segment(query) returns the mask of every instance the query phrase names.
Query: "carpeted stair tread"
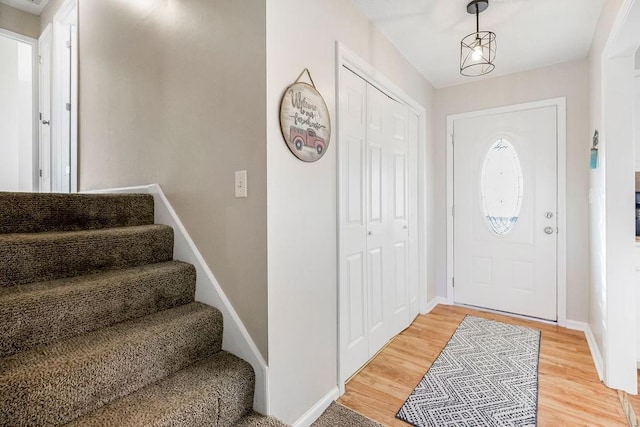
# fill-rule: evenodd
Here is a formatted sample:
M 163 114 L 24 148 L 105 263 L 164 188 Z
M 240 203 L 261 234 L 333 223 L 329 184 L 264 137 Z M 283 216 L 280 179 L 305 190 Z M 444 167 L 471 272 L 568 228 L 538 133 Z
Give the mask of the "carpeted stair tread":
M 192 302 L 194 298 L 196 273 L 192 265 L 176 261 L 170 261 L 118 270 L 114 270 L 93 274 L 5 288 L 0 288 L 0 324 L 5 326 L 0 329 L 0 357 L 4 357 L 35 346 L 74 336 Z
M 154 224 L 154 205 L 153 196 L 146 194 L 68 194 L 18 193 L 0 192 L 0 234 L 41 232 L 52 231 L 75 231 L 85 229 L 96 229 Z
M 288 425 L 273 417 L 267 416 L 262 415 L 253 411 L 252 411 L 241 419 L 235 426 L 238 427 L 288 427 Z
M 187 427 L 232 426 L 237 425 L 238 420 L 251 409 L 253 401 L 254 375 L 252 367 L 246 362 L 226 352 L 222 351 L 212 356 L 192 365 L 156 383 L 115 401 L 70 423 L 66 427 L 144 427 L 183 426 Z
M 103 270 L 123 268 L 172 260 L 173 251 L 173 229 L 165 225 L 147 225 L 141 226 L 82 231 L 14 234 L 0 234 L 0 288 L 28 283 L 37 282 L 93 273 Z
M 58 341 L 46 346 L 41 346 L 0 359 L 0 425 L 22 426 L 43 425 L 57 425 L 68 422 L 119 398 L 134 392 L 219 351 L 222 339 L 222 315 L 218 310 L 199 303 L 192 303 L 134 320 L 121 323 L 76 337 Z

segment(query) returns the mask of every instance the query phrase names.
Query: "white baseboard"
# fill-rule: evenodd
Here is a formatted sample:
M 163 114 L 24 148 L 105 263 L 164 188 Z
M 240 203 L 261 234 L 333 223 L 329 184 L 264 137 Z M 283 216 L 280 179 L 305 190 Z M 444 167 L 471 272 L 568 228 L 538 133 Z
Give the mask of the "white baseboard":
M 252 365 L 256 378 L 254 401 L 254 409 L 258 412 L 269 415 L 268 380 L 267 365 L 260 352 L 210 269 L 164 194 L 158 184 L 151 185 L 91 191 L 87 193 L 148 193 L 154 197 L 155 223 L 169 225 L 174 229 L 174 258 L 194 265 L 196 269 L 196 300 L 215 307 L 221 311 L 224 319 L 223 340 L 223 349 L 245 360 Z
M 118 193 L 150 193 L 150 188 L 154 185 L 158 184 L 150 184 L 148 185 L 135 186 L 127 187 L 123 187 L 104 189 L 99 189 L 93 190 L 83 191 L 80 193 L 91 194 L 95 194 Z
M 576 321 L 567 319 L 565 328 L 566 327 L 568 329 L 586 332 L 587 329 L 590 329 L 588 323 L 580 321 Z
M 431 312 L 436 306 L 440 304 L 443 305 L 450 305 L 450 304 L 447 298 L 443 297 L 435 297 L 430 301 L 428 302 L 426 307 L 424 311 L 420 314 L 427 314 Z
M 603 381 L 603 359 L 598 347 L 594 336 L 590 327 L 588 323 L 584 322 L 571 320 L 566 320 L 566 328 L 570 329 L 584 332 L 585 336 L 597 373 L 600 380 Z
M 309 427 L 313 422 L 317 420 L 328 407 L 331 403 L 339 397 L 339 392 L 338 387 L 335 387 L 331 390 L 315 404 L 304 414 L 297 420 L 292 424 L 292 427 Z

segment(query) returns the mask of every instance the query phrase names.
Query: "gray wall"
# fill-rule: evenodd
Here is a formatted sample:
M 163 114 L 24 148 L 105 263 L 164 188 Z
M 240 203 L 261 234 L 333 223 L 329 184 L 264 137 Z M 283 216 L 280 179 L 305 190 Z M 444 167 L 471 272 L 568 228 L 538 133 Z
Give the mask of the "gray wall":
M 585 59 L 462 85 L 436 90 L 436 181 L 439 185 L 436 190 L 436 247 L 444 248 L 436 253 L 436 279 L 439 296 L 446 296 L 446 199 L 446 115 L 565 96 L 567 100 L 567 293 L 567 319 L 579 321 L 588 321 L 588 294 L 589 272 L 587 266 L 589 262 L 588 184 L 590 139 L 588 130 L 589 116 L 589 84 L 588 63 Z
M 79 137 L 80 189 L 85 190 L 157 183 L 161 186 L 261 352 L 267 359 L 266 147 L 265 138 L 266 119 L 265 106 L 266 88 L 265 3 L 261 0 L 185 0 L 178 2 L 167 0 L 143 1 L 110 0 L 106 1 L 81 1 L 79 7 L 79 104 L 80 126 Z M 248 170 L 249 198 L 234 199 L 234 170 Z
M 0 28 L 8 30 L 20 34 L 37 39 L 40 33 L 40 18 L 36 16 L 4 4 L 0 3 Z

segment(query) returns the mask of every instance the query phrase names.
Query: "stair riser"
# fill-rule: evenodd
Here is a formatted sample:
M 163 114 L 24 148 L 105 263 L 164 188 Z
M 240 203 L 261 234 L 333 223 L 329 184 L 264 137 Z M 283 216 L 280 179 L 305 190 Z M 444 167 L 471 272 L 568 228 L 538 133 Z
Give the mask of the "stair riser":
M 4 235 L 0 235 L 0 288 L 28 283 L 45 281 L 97 272 L 104 270 L 124 268 L 153 263 L 171 261 L 173 252 L 173 229 L 166 226 L 145 226 L 139 227 L 81 232 Z
M 254 374 L 250 365 L 234 356 L 223 351 L 209 358 L 197 363 L 153 385 L 75 420 L 66 427 L 95 427 L 184 426 L 195 427 L 228 426 L 236 425 L 239 419 L 251 409 L 253 401 Z
M 154 203 L 152 195 L 142 194 L 112 194 L 106 195 L 72 194 L 8 193 L 0 192 L 0 234 L 41 232 L 52 231 L 70 231 L 144 225 L 154 224 Z
M 161 267 L 141 267 L 130 273 L 118 272 L 103 279 L 93 276 L 79 283 L 77 279 L 64 279 L 60 281 L 24 286 L 26 292 L 18 292 L 0 297 L 0 324 L 7 326 L 0 328 L 0 358 L 40 345 L 88 332 L 192 302 L 194 298 L 196 274 L 193 265 L 181 263 L 160 264 Z M 57 282 L 65 282 L 65 286 L 60 286 Z
M 132 393 L 219 351 L 222 339 L 222 318 L 219 311 L 209 308 L 188 311 L 191 305 L 171 310 L 171 318 L 166 317 L 166 312 L 146 317 L 137 321 L 123 323 L 83 336 L 55 343 L 50 346 L 36 349 L 0 360 L 0 425 L 23 426 L 63 424 L 119 398 Z M 152 319 L 163 319 L 153 324 Z M 138 325 L 132 329 L 132 324 Z

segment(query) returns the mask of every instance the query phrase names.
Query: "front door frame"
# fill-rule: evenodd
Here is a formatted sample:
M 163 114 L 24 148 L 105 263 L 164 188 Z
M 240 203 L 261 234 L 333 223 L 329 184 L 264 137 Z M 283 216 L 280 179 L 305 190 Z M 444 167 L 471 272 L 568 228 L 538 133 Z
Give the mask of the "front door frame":
M 454 211 L 453 203 L 454 199 L 453 160 L 453 133 L 455 121 L 464 119 L 522 111 L 552 106 L 556 106 L 557 116 L 557 204 L 558 211 L 557 256 L 557 325 L 565 327 L 567 323 L 566 310 L 566 207 L 566 98 L 562 97 L 538 101 L 518 104 L 451 115 L 447 116 L 447 144 L 446 148 L 447 164 L 447 264 L 447 300 L 449 304 L 454 304 L 454 289 L 453 285 L 454 267 L 454 223 L 453 219 Z
M 419 130 L 417 145 L 417 172 L 418 210 L 417 214 L 418 234 L 418 286 L 419 312 L 425 315 L 428 309 L 427 280 L 427 155 L 427 113 L 426 108 L 417 102 L 402 89 L 342 43 L 337 40 L 336 45 L 336 108 L 338 144 L 340 144 L 340 78 L 341 71 L 343 66 L 347 68 L 377 88 L 384 93 L 406 105 L 418 115 Z M 336 216 L 337 224 L 337 255 L 336 260 L 338 267 L 336 282 L 338 287 L 337 292 L 338 299 L 337 304 L 338 325 L 337 342 L 337 372 L 339 395 L 345 394 L 345 384 L 348 378 L 344 378 L 341 371 L 342 356 L 344 350 L 341 346 L 342 330 L 344 322 L 340 315 L 341 300 L 340 295 L 340 248 L 342 244 L 340 230 L 340 202 L 342 195 L 340 185 L 340 158 L 338 158 L 337 168 L 337 178 L 338 196 Z

